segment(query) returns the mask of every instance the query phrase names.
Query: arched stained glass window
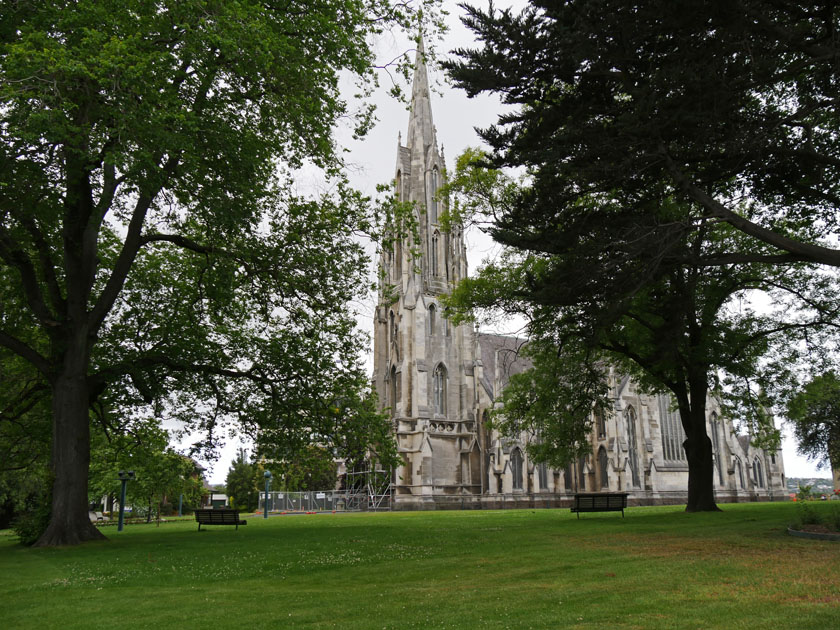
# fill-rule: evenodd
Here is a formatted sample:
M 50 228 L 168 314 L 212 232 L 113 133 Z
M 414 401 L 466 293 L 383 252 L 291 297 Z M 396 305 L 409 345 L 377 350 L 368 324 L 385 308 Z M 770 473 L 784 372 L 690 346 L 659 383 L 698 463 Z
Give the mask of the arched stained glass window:
M 600 481 L 600 488 L 609 488 L 608 459 L 606 449 L 602 446 L 598 449 L 598 462 Z
M 630 406 L 625 410 L 625 416 L 628 447 L 628 456 L 631 469 L 632 479 L 632 483 L 634 487 L 640 487 L 641 483 L 639 471 L 639 466 L 638 449 L 636 431 L 636 413 L 634 407 Z
M 523 457 L 520 448 L 514 448 L 511 453 L 510 460 L 513 488 L 515 490 L 519 490 L 523 489 Z
M 724 484 L 722 459 L 723 461 L 723 453 L 721 452 L 720 441 L 720 425 L 717 414 L 714 411 L 711 416 L 710 424 L 711 438 L 716 468 L 718 473 L 719 484 L 722 485 Z
M 434 413 L 440 415 L 446 415 L 446 387 L 447 375 L 446 368 L 441 364 L 436 367 L 433 376 L 433 399 Z
M 540 490 L 548 490 L 548 474 L 547 463 L 543 462 L 538 465 L 538 478 Z
M 683 444 L 686 438 L 680 418 L 679 412 L 676 408 L 670 396 L 666 395 L 659 395 L 660 427 L 664 456 L 666 461 L 686 461 L 686 457 Z
M 596 409 L 594 413 L 595 413 L 595 421 L 598 439 L 602 439 L 606 437 L 606 424 L 604 412 L 600 409 Z
M 586 456 L 581 456 L 578 461 L 578 470 L 579 486 L 579 490 L 583 491 L 586 490 L 585 472 Z
M 396 409 L 398 398 L 398 393 L 397 376 L 396 367 L 392 366 L 390 373 L 390 387 L 389 400 L 392 418 L 396 416 Z
M 431 188 L 430 211 L 430 219 L 432 223 L 438 223 L 438 203 L 436 198 L 438 189 L 439 173 L 436 165 L 431 172 L 431 183 L 430 190 Z

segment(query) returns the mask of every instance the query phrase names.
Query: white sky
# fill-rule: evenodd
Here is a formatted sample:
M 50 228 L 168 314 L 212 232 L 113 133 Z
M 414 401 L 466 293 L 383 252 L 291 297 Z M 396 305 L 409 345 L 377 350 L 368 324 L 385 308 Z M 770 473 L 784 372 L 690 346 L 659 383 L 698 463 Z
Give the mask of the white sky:
M 407 135 L 408 112 L 404 103 L 397 102 L 386 93 L 390 84 L 387 76 L 382 75 L 380 92 L 375 95 L 378 123 L 362 142 L 354 141 L 346 130 L 339 132 L 339 141 L 349 150 L 348 159 L 351 166 L 351 182 L 366 194 L 375 195 L 375 185 L 388 182 L 394 177 L 398 132 Z M 482 145 L 474 128 L 490 126 L 502 110 L 498 99 L 486 96 L 470 99 L 462 92 L 444 84 L 443 74 L 435 68 L 429 67 L 429 79 L 433 86 L 432 110 L 438 141 L 444 147 L 448 168 L 453 168 L 455 159 L 466 147 Z M 439 55 L 444 56 L 457 47 L 471 47 L 475 43 L 471 33 L 458 20 L 463 11 L 453 0 L 445 0 L 444 5 L 450 14 L 447 19 L 449 30 L 443 41 L 436 43 Z M 787 477 L 830 477 L 829 470 L 817 471 L 814 465 L 796 454 L 794 439 L 786 429 L 782 452 Z M 470 270 L 474 270 L 484 258 L 492 254 L 495 249 L 490 239 L 474 230 L 467 232 L 468 257 Z M 223 450 L 221 459 L 213 464 L 208 472 L 209 483 L 223 483 L 232 460 L 240 446 L 249 446 L 236 439 L 231 439 Z M 381 61 L 388 61 L 407 50 L 414 59 L 414 43 L 387 35 L 377 42 L 377 53 Z M 368 303 L 358 305 L 360 312 L 360 326 L 371 332 L 374 300 L 372 295 Z M 522 5 L 519 1 L 511 3 L 498 1 L 495 6 Z M 487 0 L 473 0 L 474 4 L 487 7 Z M 314 182 L 300 182 L 303 189 L 311 184 L 317 186 Z M 348 90 L 353 88 L 348 82 Z

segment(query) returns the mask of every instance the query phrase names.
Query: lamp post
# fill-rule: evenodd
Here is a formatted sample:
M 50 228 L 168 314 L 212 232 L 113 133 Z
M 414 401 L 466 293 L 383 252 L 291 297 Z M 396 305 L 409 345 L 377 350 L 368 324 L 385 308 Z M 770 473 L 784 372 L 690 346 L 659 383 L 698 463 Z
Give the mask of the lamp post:
M 135 479 L 135 471 L 119 471 L 118 476 L 121 482 L 121 490 L 119 511 L 118 532 L 122 532 L 124 525 L 124 514 L 126 494 L 126 487 L 127 481 Z
M 268 519 L 268 506 L 269 494 L 272 477 L 272 473 L 269 471 L 265 471 L 264 475 L 265 481 L 264 507 L 264 518 Z

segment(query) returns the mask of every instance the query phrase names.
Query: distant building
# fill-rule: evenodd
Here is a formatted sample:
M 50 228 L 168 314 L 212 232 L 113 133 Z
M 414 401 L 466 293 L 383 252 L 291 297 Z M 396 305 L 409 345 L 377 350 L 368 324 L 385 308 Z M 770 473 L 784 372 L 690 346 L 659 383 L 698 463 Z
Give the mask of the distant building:
M 614 404 L 609 414 L 594 419 L 590 454 L 561 471 L 530 462 L 526 449 L 527 435 L 511 440 L 487 428 L 488 413 L 511 375 L 529 367 L 520 355 L 522 339 L 478 333 L 469 323 L 453 327 L 444 317 L 439 299 L 467 274 L 466 249 L 461 225 L 442 231 L 439 218 L 443 208 L 435 196 L 444 181 L 444 158 L 435 134 L 427 74 L 421 50 L 417 56 L 406 145 L 398 139 L 395 184 L 399 200 L 413 202 L 422 255 L 414 257 L 408 244 L 399 242 L 382 254 L 383 290 L 375 318 L 373 382 L 383 407 L 390 408 L 399 449 L 405 462 L 394 474 L 396 509 L 564 505 L 576 491 L 626 491 L 635 504 L 678 503 L 687 501 L 688 468 L 682 443 L 685 438 L 677 412 L 672 410 L 669 397 L 642 394 L 630 378 L 612 370 L 608 377 Z M 709 398 L 707 428 L 715 454 L 715 489 L 718 502 L 780 499 L 786 496 L 782 457 L 751 446 L 747 437 L 735 434 L 731 420 L 723 417 L 716 400 Z

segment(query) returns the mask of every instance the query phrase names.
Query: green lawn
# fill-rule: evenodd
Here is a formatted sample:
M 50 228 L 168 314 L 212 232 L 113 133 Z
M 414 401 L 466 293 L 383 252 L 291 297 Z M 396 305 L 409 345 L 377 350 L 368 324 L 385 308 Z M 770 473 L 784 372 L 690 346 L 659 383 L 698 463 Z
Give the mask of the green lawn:
M 0 535 L 0 623 L 3 628 L 90 628 L 102 625 L 147 628 L 239 627 L 244 628 L 659 628 L 810 628 L 821 630 L 840 628 L 840 543 L 802 540 L 784 533 L 798 506 L 787 504 L 726 505 L 722 514 L 685 514 L 679 507 L 629 508 L 624 519 L 617 513 L 583 515 L 579 521 L 567 510 L 531 510 L 317 515 L 249 518 L 246 528 L 216 527 L 198 532 L 193 522 L 129 526 L 121 533 L 106 528 L 111 541 L 74 548 L 38 550 L 19 547 L 9 532 Z

